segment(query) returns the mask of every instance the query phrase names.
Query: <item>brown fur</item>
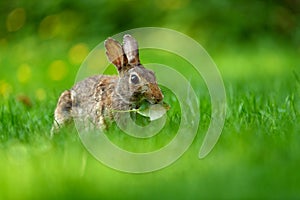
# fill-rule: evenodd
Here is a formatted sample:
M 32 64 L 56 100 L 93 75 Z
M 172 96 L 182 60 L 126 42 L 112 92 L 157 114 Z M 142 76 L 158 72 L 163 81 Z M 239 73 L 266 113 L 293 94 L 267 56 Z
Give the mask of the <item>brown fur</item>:
M 59 98 L 54 114 L 54 123 L 52 129 L 52 133 L 56 132 L 59 128 L 61 126 L 74 119 L 91 122 L 97 127 L 102 129 L 107 127 L 108 120 L 112 120 L 118 115 L 118 111 L 130 110 L 131 109 L 144 99 L 148 100 L 151 103 L 159 103 L 163 100 L 163 95 L 157 84 L 155 76 L 152 71 L 145 68 L 140 64 L 138 50 L 138 46 L 136 41 L 131 35 L 125 35 L 123 39 L 124 46 L 110 38 L 105 41 L 106 54 L 110 62 L 114 64 L 118 70 L 119 76 L 96 75 L 85 79 L 77 83 L 69 90 L 64 91 Z M 137 83 L 135 83 L 131 80 L 135 78 L 139 79 Z

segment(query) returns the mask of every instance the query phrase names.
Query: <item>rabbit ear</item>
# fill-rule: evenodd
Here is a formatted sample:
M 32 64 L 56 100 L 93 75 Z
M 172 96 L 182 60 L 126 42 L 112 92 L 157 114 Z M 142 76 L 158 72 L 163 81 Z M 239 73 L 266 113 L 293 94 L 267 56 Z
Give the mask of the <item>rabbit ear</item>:
M 137 42 L 131 35 L 127 34 L 123 36 L 123 46 L 124 52 L 128 60 L 128 63 L 132 65 L 136 65 L 140 64 L 138 48 L 138 44 Z
M 114 64 L 117 68 L 119 72 L 125 64 L 126 66 L 127 61 L 126 57 L 124 54 L 124 52 L 120 43 L 111 38 L 108 38 L 105 42 L 106 54 L 110 62 Z

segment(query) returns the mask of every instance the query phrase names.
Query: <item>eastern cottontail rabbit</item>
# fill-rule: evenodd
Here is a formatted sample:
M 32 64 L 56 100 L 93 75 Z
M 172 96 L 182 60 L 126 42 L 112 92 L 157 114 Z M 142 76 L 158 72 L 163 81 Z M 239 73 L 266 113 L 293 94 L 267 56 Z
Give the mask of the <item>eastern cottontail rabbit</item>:
M 58 128 L 74 118 L 78 118 L 82 120 L 88 120 L 93 123 L 97 127 L 103 129 L 107 128 L 108 120 L 113 120 L 117 112 L 114 111 L 120 111 L 129 110 L 138 105 L 142 100 L 146 100 L 152 104 L 160 103 L 163 99 L 163 95 L 156 81 L 156 77 L 152 71 L 145 68 L 140 63 L 137 41 L 130 35 L 126 34 L 123 38 L 123 45 L 111 38 L 108 38 L 105 42 L 106 54 L 109 61 L 115 65 L 118 71 L 119 76 L 98 75 L 87 78 L 86 79 L 75 84 L 72 89 L 64 91 L 59 98 L 54 115 L 54 122 L 51 133 L 54 133 Z

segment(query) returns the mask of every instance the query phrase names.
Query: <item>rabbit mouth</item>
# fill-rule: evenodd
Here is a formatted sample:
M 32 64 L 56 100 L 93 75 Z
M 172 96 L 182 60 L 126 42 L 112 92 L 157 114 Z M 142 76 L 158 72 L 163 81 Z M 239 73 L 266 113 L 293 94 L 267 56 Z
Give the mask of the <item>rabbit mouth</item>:
M 150 99 L 146 99 L 146 101 L 150 104 L 157 104 L 156 100 Z
M 146 97 L 145 99 L 151 104 L 158 104 L 162 102 L 163 101 L 163 97 L 162 93 L 158 93 L 155 95 L 148 95 L 144 96 Z
M 146 93 L 143 94 L 143 97 L 142 97 L 140 102 L 146 101 L 150 104 L 158 104 L 162 102 L 163 98 L 163 96 L 161 95 L 154 95 L 156 96 L 152 95 L 148 95 L 150 94 L 146 92 Z
M 152 105 L 155 104 L 159 104 L 163 102 L 164 95 L 160 92 L 160 89 L 156 90 L 149 90 L 149 88 L 145 88 L 148 89 L 141 93 L 142 92 L 139 92 L 133 93 L 131 100 L 134 102 L 139 102 L 138 105 L 141 104 L 146 101 L 147 103 Z
M 147 99 L 147 103 L 148 102 L 151 104 L 158 104 L 162 101 L 154 98 L 152 99 Z

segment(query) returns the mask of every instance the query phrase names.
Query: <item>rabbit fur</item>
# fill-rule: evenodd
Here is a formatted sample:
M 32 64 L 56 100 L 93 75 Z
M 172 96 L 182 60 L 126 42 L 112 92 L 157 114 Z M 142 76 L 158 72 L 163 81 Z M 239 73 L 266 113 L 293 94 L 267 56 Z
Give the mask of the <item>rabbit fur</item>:
M 101 129 L 106 129 L 110 121 L 113 121 L 118 114 L 118 111 L 124 111 L 136 108 L 142 100 L 147 100 L 149 103 L 154 104 L 161 103 L 163 99 L 163 95 L 157 83 L 154 72 L 146 68 L 140 63 L 138 45 L 137 41 L 130 35 L 126 34 L 123 38 L 123 45 L 111 38 L 108 38 L 104 43 L 108 60 L 117 67 L 118 76 L 96 75 L 85 79 L 77 83 L 69 90 L 64 91 L 60 96 L 54 113 L 54 122 L 52 128 L 51 133 L 55 133 L 62 126 L 73 119 L 78 119 L 91 122 L 97 127 Z

